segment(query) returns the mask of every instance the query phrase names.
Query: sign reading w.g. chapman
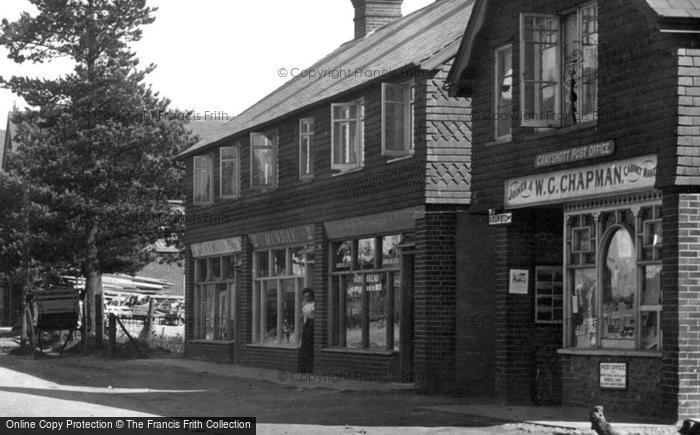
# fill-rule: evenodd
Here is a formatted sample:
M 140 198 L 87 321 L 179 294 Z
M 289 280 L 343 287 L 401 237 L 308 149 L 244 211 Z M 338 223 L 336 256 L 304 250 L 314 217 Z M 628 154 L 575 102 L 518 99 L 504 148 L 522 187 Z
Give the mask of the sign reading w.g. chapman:
M 529 176 L 507 180 L 505 184 L 505 208 L 517 208 L 551 203 L 647 189 L 653 188 L 656 180 L 657 155 L 649 155 L 624 160 L 577 168 Z

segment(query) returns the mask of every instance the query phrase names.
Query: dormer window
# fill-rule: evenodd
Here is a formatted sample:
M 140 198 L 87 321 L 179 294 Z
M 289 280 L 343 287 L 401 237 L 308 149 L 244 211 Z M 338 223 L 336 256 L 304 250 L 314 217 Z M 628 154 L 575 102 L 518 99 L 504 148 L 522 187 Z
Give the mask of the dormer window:
M 595 120 L 597 115 L 597 84 L 598 65 L 597 58 L 598 38 L 597 5 L 593 3 L 561 15 L 531 14 L 520 14 L 520 58 L 522 127 L 559 127 L 578 124 Z

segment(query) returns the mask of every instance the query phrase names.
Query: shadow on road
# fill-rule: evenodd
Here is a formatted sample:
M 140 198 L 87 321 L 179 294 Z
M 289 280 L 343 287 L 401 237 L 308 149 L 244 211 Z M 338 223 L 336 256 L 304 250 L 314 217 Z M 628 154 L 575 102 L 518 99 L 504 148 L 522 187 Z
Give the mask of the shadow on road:
M 505 422 L 492 419 L 425 410 L 423 407 L 456 404 L 459 398 L 424 396 L 410 392 L 390 393 L 364 392 L 346 392 L 320 388 L 308 389 L 263 381 L 192 372 L 179 367 L 148 366 L 133 364 L 128 360 L 115 361 L 89 357 L 46 357 L 34 360 L 30 357 L 5 356 L 0 356 L 0 390 L 4 396 L 21 396 L 24 402 L 32 402 L 31 413 L 38 416 L 52 415 L 71 416 L 80 415 L 80 404 L 103 407 L 104 416 L 131 412 L 163 416 L 255 416 L 259 423 L 372 426 L 471 427 L 483 427 L 500 425 Z M 28 415 L 20 410 L 6 409 L 13 401 L 8 399 L 0 408 L 5 415 Z M 54 407 L 65 405 L 66 401 L 73 403 L 71 409 L 64 413 Z

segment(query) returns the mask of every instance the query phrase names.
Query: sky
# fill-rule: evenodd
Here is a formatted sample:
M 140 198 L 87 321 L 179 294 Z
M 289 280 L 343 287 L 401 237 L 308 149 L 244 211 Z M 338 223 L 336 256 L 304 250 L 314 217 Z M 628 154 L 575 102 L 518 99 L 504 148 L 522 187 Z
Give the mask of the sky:
M 193 111 L 201 116 L 229 119 L 253 104 L 288 80 L 280 71 L 306 68 L 353 37 L 354 27 L 353 21 L 354 13 L 351 0 L 258 0 L 252 1 L 230 0 L 148 0 L 149 6 L 159 7 L 153 25 L 144 27 L 144 38 L 133 46 L 142 64 L 154 63 L 158 68 L 147 78 L 155 89 L 172 101 L 172 108 Z M 0 76 L 24 75 L 49 78 L 59 76 L 71 70 L 71 65 L 65 61 L 48 64 L 16 64 L 7 58 L 7 51 L 0 46 Z M 0 19 L 16 20 L 22 11 L 34 12 L 28 0 L 0 0 Z M 7 113 L 14 103 L 23 108 L 24 102 L 7 90 L 0 88 L 0 129 L 5 129 Z M 405 15 L 430 4 L 436 0 L 403 0 L 403 11 Z

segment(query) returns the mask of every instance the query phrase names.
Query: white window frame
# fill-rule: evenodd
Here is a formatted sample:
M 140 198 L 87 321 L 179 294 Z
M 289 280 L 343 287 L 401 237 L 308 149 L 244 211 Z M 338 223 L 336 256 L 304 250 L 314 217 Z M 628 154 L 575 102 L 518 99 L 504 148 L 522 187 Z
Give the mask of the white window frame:
M 559 65 L 559 71 L 557 75 L 557 81 L 555 85 L 555 110 L 561 112 L 561 46 L 562 30 L 561 21 L 559 15 L 547 14 L 528 14 L 520 14 L 520 58 L 520 97 L 521 125 L 524 127 L 538 127 L 542 128 L 551 127 L 557 127 L 561 126 L 561 119 L 556 119 L 562 113 L 554 113 L 554 119 L 540 119 L 541 110 L 537 111 L 537 103 L 534 104 L 536 113 L 530 113 L 526 108 L 526 75 L 525 61 L 527 60 L 526 55 L 525 23 L 527 19 L 538 18 L 546 18 L 555 21 L 558 30 L 557 35 L 557 42 L 555 54 L 555 65 Z M 538 74 L 535 71 L 533 81 L 537 81 Z
M 299 177 L 303 180 L 312 179 L 314 170 L 313 165 L 313 156 L 312 152 L 314 135 L 314 117 L 307 117 L 299 120 Z M 303 161 L 302 156 L 304 155 L 303 150 L 304 146 L 304 139 L 306 139 L 307 148 L 306 151 L 307 162 Z M 303 126 L 308 125 L 308 132 L 303 132 Z
M 207 205 L 212 203 L 213 199 L 213 160 L 210 155 L 202 155 L 198 156 L 194 156 L 193 161 L 193 205 Z M 198 187 L 204 187 L 200 185 L 204 181 L 204 177 L 201 176 L 202 171 L 206 171 L 207 176 L 209 180 L 209 192 L 207 193 L 208 199 L 201 201 L 197 200 Z M 204 161 L 206 168 L 198 167 L 198 161 Z
M 278 155 L 279 149 L 278 144 L 279 138 L 276 130 L 271 130 L 264 132 L 254 132 L 250 133 L 250 184 L 251 188 L 260 190 L 275 189 L 278 185 L 279 171 L 278 164 L 279 166 Z M 255 184 L 255 150 L 258 149 L 269 149 L 273 151 L 274 161 L 272 165 L 272 184 Z M 261 135 L 267 137 L 273 144 L 269 147 L 254 146 L 254 136 Z
M 237 290 L 238 272 L 237 270 L 239 258 L 236 254 L 211 257 L 199 257 L 194 259 L 194 281 L 193 285 L 194 293 L 194 326 L 193 331 L 195 340 L 218 341 L 234 342 L 236 340 L 237 328 Z M 208 287 L 214 287 L 215 320 L 213 329 L 215 334 L 217 332 L 221 333 L 221 327 L 217 322 L 220 321 L 219 314 L 221 310 L 219 303 L 219 294 L 223 292 L 218 290 L 216 286 L 224 286 L 229 299 L 228 330 L 231 336 L 226 339 L 216 337 L 212 339 L 206 339 L 206 317 L 205 294 Z M 234 257 L 234 263 L 233 278 L 214 277 L 210 269 L 210 265 L 212 261 L 218 261 L 220 265 L 220 271 L 223 271 L 223 267 L 224 257 Z M 200 279 L 202 262 L 206 270 L 204 281 Z
M 240 149 L 239 145 L 220 147 L 219 158 L 220 192 L 220 197 L 226 199 L 232 199 L 239 198 L 240 194 Z M 234 187 L 234 192 L 229 194 L 224 194 L 224 161 L 233 161 L 235 170 Z M 230 149 L 234 150 L 235 158 L 224 158 L 223 153 L 225 149 Z
M 306 255 L 303 256 L 304 275 L 295 275 L 293 271 L 293 250 L 309 248 L 302 245 L 290 247 L 272 247 L 259 250 L 253 252 L 253 260 L 252 319 L 252 343 L 257 345 L 273 347 L 298 347 L 301 343 L 301 337 L 303 322 L 301 309 L 302 305 L 302 292 L 304 288 L 311 287 L 309 268 L 314 263 L 309 261 Z M 295 298 L 294 305 L 294 343 L 284 343 L 282 339 L 284 335 L 283 330 L 283 308 L 282 303 L 284 295 L 282 281 L 292 281 L 294 285 Z M 269 283 L 275 284 L 277 292 L 275 309 L 277 314 L 276 337 L 272 342 L 265 343 L 266 325 L 266 311 L 262 309 L 265 305 L 266 290 L 264 287 Z M 288 272 L 283 275 L 275 275 L 274 270 L 275 262 L 274 251 L 285 251 L 285 266 Z M 259 255 L 267 255 L 267 267 L 266 276 L 258 276 L 259 266 Z
M 494 138 L 498 141 L 506 142 L 512 140 L 512 121 L 511 117 L 512 113 L 514 82 L 513 84 L 513 49 L 512 44 L 507 44 L 494 50 Z M 500 53 L 505 51 L 510 51 L 511 55 L 511 63 L 510 67 L 511 75 L 511 101 L 509 113 L 505 114 L 505 119 L 502 119 L 501 107 L 499 107 L 500 97 L 502 90 L 502 84 L 499 78 L 499 74 L 501 67 L 499 60 L 500 58 Z M 509 133 L 505 135 L 499 136 L 499 126 L 502 123 L 507 123 Z
M 416 89 L 415 82 L 413 80 L 401 83 L 391 83 L 383 82 L 381 90 L 382 94 L 381 113 L 382 155 L 393 157 L 400 157 L 413 155 L 415 150 L 415 95 Z M 387 104 L 403 104 L 404 127 L 403 138 L 403 150 L 391 150 L 387 149 L 386 138 L 387 129 L 386 108 Z M 404 101 L 389 101 L 387 97 L 387 90 L 392 87 L 400 91 L 404 96 Z
M 364 101 L 360 99 L 351 102 L 343 103 L 335 103 L 331 104 L 331 169 L 343 172 L 359 169 L 364 166 L 364 143 L 365 109 Z M 335 163 L 335 134 L 336 122 L 355 122 L 358 130 L 355 136 L 355 143 L 356 163 Z M 353 119 L 349 119 L 335 120 L 335 108 L 351 107 L 353 106 L 357 107 L 357 118 Z
M 597 2 L 593 1 L 563 12 L 559 14 L 547 14 L 521 13 L 519 34 L 520 38 L 520 100 L 521 126 L 525 127 L 548 128 L 585 124 L 596 121 L 595 112 L 593 120 L 581 120 L 581 110 L 583 106 L 582 95 L 580 95 L 576 104 L 576 108 L 579 114 L 575 123 L 566 119 L 569 115 L 568 108 L 564 107 L 566 100 L 564 93 L 567 88 L 565 84 L 566 78 L 564 60 L 565 55 L 564 51 L 566 18 L 575 14 L 578 24 L 578 32 L 582 33 L 582 11 L 593 6 L 597 6 Z M 555 63 L 558 67 L 555 90 L 555 111 L 553 119 L 542 119 L 538 116 L 532 116 L 526 108 L 526 60 L 533 61 L 533 59 L 526 59 L 526 52 L 525 25 L 526 20 L 535 18 L 545 18 L 555 21 L 557 28 L 556 57 Z M 534 112 L 542 113 L 535 107 Z M 596 93 L 598 88 L 598 84 L 596 79 Z M 584 77 L 580 77 L 578 81 L 582 81 Z M 598 102 L 596 96 L 596 110 Z M 596 57 L 596 66 L 599 61 Z M 535 72 L 535 78 L 539 75 Z

